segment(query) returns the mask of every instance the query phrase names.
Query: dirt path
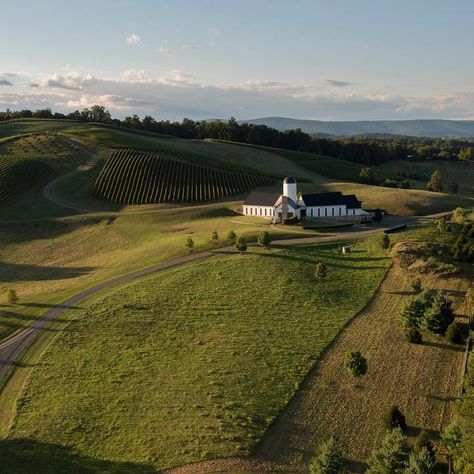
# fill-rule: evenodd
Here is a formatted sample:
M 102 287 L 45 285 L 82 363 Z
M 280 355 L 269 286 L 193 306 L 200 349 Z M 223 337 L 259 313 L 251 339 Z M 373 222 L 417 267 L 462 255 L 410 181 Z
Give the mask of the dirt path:
M 250 458 L 234 458 L 198 463 L 168 470 L 172 474 L 228 472 L 305 472 L 305 467 L 319 442 L 332 433 L 340 440 L 351 472 L 364 472 L 366 459 L 384 430 L 383 419 L 390 406 L 397 404 L 406 416 L 410 434 L 415 435 L 423 428 L 435 437 L 447 421 L 458 392 L 463 354 L 461 347 L 449 346 L 433 338 L 421 345 L 408 344 L 397 318 L 408 292 L 407 275 L 395 265 L 389 272 L 372 302 L 356 317 L 346 327 L 327 349 L 317 365 L 307 376 L 300 388 L 266 433 Z M 351 380 L 342 364 L 345 352 L 359 350 L 368 359 L 369 373 L 358 382 Z

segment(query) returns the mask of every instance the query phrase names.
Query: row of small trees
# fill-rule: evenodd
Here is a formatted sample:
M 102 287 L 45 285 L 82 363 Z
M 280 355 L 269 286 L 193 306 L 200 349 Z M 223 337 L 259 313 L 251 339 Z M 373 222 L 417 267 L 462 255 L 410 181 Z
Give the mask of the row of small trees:
M 242 236 L 238 236 L 233 230 L 230 230 L 226 236 L 225 242 L 235 245 L 237 250 L 242 253 L 246 251 L 248 247 L 246 239 Z M 270 246 L 272 240 L 270 235 L 268 231 L 263 231 L 258 234 L 257 239 L 258 244 L 266 248 Z M 187 236 L 184 246 L 189 250 L 194 249 L 195 245 L 194 239 L 190 236 Z M 215 229 L 211 234 L 210 239 L 212 242 L 217 243 L 219 240 L 219 234 Z

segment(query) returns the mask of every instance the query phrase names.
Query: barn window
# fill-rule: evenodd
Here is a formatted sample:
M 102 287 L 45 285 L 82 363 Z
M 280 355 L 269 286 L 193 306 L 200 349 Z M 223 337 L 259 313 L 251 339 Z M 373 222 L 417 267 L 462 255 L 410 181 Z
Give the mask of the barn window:
M 343 208 L 339 207 L 339 216 L 343 215 L 342 214 L 342 209 Z
M 335 208 L 332 208 L 332 216 L 336 215 L 335 214 Z
M 353 215 L 355 215 L 355 209 L 353 209 Z
M 325 208 L 325 216 L 327 216 L 327 208 Z

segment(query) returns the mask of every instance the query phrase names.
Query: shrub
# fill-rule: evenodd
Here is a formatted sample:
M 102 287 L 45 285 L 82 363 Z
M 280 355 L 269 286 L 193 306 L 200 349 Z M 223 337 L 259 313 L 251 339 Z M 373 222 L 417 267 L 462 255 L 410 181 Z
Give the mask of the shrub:
M 456 344 L 461 343 L 462 341 L 462 325 L 457 322 L 452 322 L 448 327 L 446 331 L 446 339 L 450 342 Z
M 405 304 L 401 314 L 401 319 L 404 325 L 408 327 L 413 327 L 418 328 L 422 323 L 427 305 L 425 301 L 421 298 L 415 298 L 405 302 Z
M 409 189 L 410 187 L 410 183 L 406 178 L 399 183 L 399 187 L 402 189 Z
M 10 289 L 7 293 L 7 300 L 8 304 L 16 304 L 18 301 L 18 296 L 15 290 L 14 289 Z
M 410 327 L 406 333 L 407 339 L 410 343 L 419 344 L 423 343 L 422 342 L 422 335 L 420 331 L 417 327 Z
M 443 186 L 441 180 L 441 174 L 438 170 L 434 171 L 430 178 L 430 179 L 427 184 L 427 187 L 429 191 L 438 192 L 442 192 L 443 188 Z
M 363 357 L 359 351 L 352 351 L 354 352 L 347 353 L 345 357 L 345 365 L 350 375 L 354 377 L 359 377 L 364 375 L 367 373 L 368 367 L 367 360 Z
M 434 453 L 430 452 L 426 446 L 417 451 L 410 453 L 408 464 L 407 468 L 403 472 L 406 474 L 431 474 L 435 472 L 436 462 Z
M 236 244 L 235 245 L 237 250 L 242 253 L 246 251 L 247 249 L 247 243 L 245 239 L 246 238 L 240 237 L 236 240 Z
M 464 212 L 463 208 L 459 207 L 453 211 L 451 218 L 452 221 L 459 224 L 463 224 L 465 220 Z
M 282 219 L 282 223 L 285 225 L 296 225 L 298 222 L 298 218 L 295 216 L 291 217 L 285 219 Z
M 382 220 L 383 219 L 383 215 L 382 210 L 377 208 L 376 210 L 375 208 L 373 219 L 374 222 L 378 222 Z
M 185 243 L 185 247 L 189 249 L 189 250 L 193 249 L 195 244 L 193 238 L 189 236 L 186 240 Z
M 216 241 L 214 242 L 218 241 L 219 238 L 218 233 L 217 231 L 213 231 L 211 235 L 211 240 Z
M 335 439 L 332 437 L 321 445 L 319 452 L 314 458 L 310 466 L 310 474 L 338 474 L 342 472 L 343 457 Z
M 388 249 L 390 245 L 390 238 L 388 234 L 384 233 L 382 238 L 381 241 L 381 248 L 384 249 Z
M 398 187 L 398 183 L 396 180 L 390 179 L 389 180 L 388 178 L 383 181 L 382 185 L 385 187 L 397 188 Z
M 451 184 L 450 182 L 449 189 L 450 193 L 455 194 L 457 194 L 459 190 L 459 186 L 456 182 L 452 182 Z
M 421 293 L 422 289 L 422 283 L 420 278 L 416 278 L 412 281 L 411 285 L 412 289 L 415 293 Z
M 398 428 L 404 433 L 406 429 L 406 423 L 405 416 L 401 412 L 397 406 L 392 406 L 386 417 L 386 429 L 391 430 Z
M 232 230 L 230 230 L 227 234 L 226 240 L 230 243 L 235 243 L 237 237 L 236 233 Z
M 260 245 L 268 248 L 271 242 L 271 238 L 269 232 L 265 231 L 263 231 L 259 233 L 257 237 L 257 241 Z
M 316 278 L 325 278 L 327 275 L 327 270 L 326 265 L 322 262 L 320 262 L 316 264 L 315 269 L 315 274 Z

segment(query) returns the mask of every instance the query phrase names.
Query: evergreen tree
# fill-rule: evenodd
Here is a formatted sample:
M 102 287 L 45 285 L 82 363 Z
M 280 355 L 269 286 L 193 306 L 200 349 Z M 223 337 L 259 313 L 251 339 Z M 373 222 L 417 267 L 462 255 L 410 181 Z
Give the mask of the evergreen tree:
M 433 453 L 431 453 L 427 447 L 423 447 L 418 451 L 412 452 L 409 457 L 409 462 L 408 466 L 404 472 L 404 474 L 431 474 L 435 472 L 436 461 Z
M 384 233 L 384 234 L 381 241 L 381 248 L 384 249 L 388 249 L 390 245 L 390 238 L 388 234 Z
M 441 335 L 445 334 L 449 325 L 454 321 L 454 314 L 452 308 L 452 302 L 446 297 L 438 293 L 434 299 L 432 305 L 425 313 L 425 325 L 427 329 L 434 333 Z
M 212 241 L 217 242 L 219 238 L 218 233 L 217 231 L 213 231 L 211 235 L 211 240 L 214 240 Z
M 195 244 L 194 243 L 194 239 L 193 241 L 192 237 L 188 236 L 185 242 L 185 247 L 191 250 L 193 249 Z
M 420 278 L 416 278 L 412 281 L 411 286 L 412 288 L 415 293 L 421 293 L 422 289 L 422 283 Z
M 236 233 L 232 230 L 230 230 L 227 235 L 226 239 L 229 243 L 233 243 L 235 242 L 237 237 Z
M 331 437 L 321 445 L 319 452 L 310 465 L 310 474 L 338 474 L 342 472 L 343 457 L 334 437 Z
M 14 289 L 10 289 L 7 293 L 7 300 L 8 304 L 12 304 L 12 305 L 17 303 L 19 298 L 15 290 Z
M 402 474 L 408 466 L 410 449 L 405 436 L 398 427 L 385 435 L 380 444 L 373 452 L 369 460 L 367 474 Z

